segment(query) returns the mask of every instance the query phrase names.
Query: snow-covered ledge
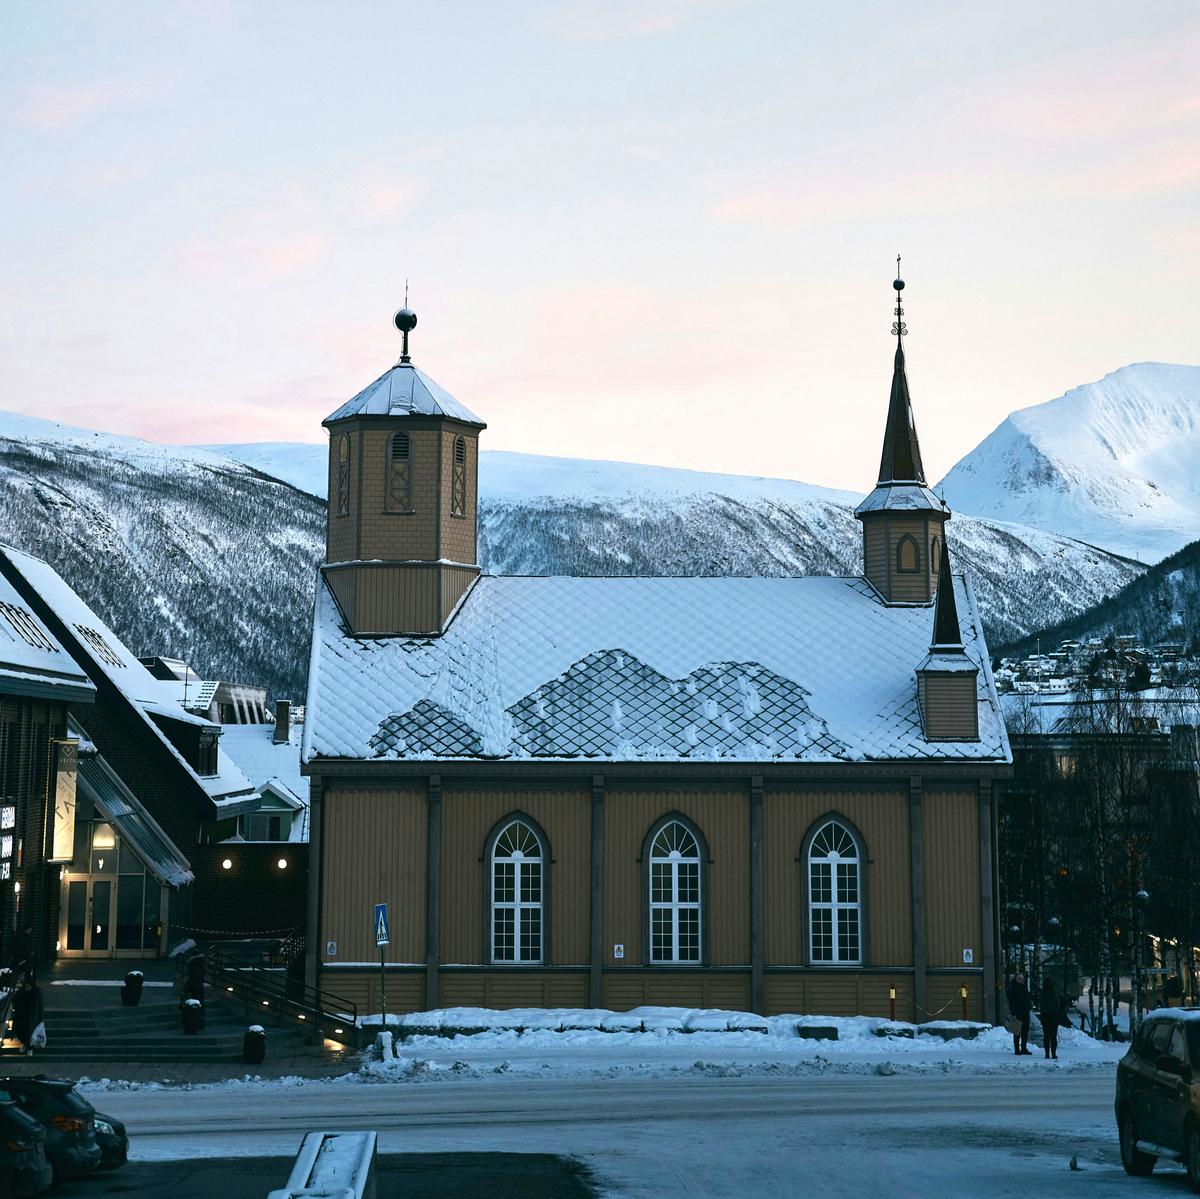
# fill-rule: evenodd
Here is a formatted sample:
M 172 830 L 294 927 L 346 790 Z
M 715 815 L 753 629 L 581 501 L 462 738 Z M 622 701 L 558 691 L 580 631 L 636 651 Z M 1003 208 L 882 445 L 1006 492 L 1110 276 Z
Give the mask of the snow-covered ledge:
M 375 1169 L 377 1133 L 364 1131 L 338 1133 L 311 1132 L 304 1137 L 286 1187 L 270 1192 L 268 1199 L 302 1199 L 307 1196 L 321 1196 L 330 1199 L 376 1199 Z

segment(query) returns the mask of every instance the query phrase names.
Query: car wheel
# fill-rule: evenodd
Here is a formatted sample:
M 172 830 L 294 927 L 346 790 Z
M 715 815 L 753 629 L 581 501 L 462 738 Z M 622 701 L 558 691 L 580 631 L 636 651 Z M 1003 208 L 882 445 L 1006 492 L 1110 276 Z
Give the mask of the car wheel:
M 1136 1127 L 1132 1111 L 1126 1109 L 1122 1114 L 1119 1126 L 1119 1134 L 1121 1158 L 1123 1167 L 1128 1174 L 1135 1176 L 1146 1176 L 1151 1173 L 1157 1160 L 1155 1156 L 1139 1151 L 1136 1146 Z
M 1200 1127 L 1191 1124 L 1187 1131 L 1185 1142 L 1185 1164 L 1189 1183 L 1193 1192 L 1200 1193 Z

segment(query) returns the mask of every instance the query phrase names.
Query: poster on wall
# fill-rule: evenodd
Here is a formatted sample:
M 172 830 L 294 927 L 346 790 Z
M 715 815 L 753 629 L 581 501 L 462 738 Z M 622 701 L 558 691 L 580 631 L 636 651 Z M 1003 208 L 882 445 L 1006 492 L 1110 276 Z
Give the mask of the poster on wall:
M 78 758 L 78 742 L 73 740 L 53 740 L 52 744 L 53 784 L 51 796 L 51 852 L 47 861 L 60 863 L 72 861 L 74 852 L 74 838 L 76 807 L 76 793 Z

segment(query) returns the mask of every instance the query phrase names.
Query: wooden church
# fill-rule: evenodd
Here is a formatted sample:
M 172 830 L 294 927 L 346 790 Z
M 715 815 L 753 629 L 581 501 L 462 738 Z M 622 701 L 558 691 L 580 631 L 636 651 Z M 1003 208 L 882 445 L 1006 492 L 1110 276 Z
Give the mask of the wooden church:
M 498 577 L 481 573 L 477 560 L 478 441 L 485 423 L 413 364 L 407 346 L 416 315 L 397 313 L 405 347 L 400 362 L 325 420 L 330 436 L 327 559 L 319 571 L 302 760 L 311 784 L 310 982 L 379 1012 L 379 973 L 372 907 L 388 902 L 392 927 L 385 965 L 390 1012 L 462 1005 L 630 1008 L 650 1004 L 804 1013 L 888 1015 L 925 1021 L 969 1016 L 997 1019 L 996 794 L 1012 763 L 970 580 L 951 574 L 944 529 L 951 513 L 926 485 L 906 380 L 901 318 L 878 484 L 855 512 L 863 528 L 862 577 Z

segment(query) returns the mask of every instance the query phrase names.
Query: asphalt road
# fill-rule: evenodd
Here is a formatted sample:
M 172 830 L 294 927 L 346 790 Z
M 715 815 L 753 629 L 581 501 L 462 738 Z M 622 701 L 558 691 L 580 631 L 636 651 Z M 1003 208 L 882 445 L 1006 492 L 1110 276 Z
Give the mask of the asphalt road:
M 586 1168 L 575 1162 L 546 1155 L 506 1154 L 408 1154 L 380 1156 L 375 1174 L 379 1199 L 459 1199 L 464 1196 L 485 1195 L 490 1199 L 591 1199 L 597 1192 L 590 1183 Z M 187 1199 L 262 1199 L 286 1182 L 293 1158 L 271 1157 L 247 1159 L 214 1158 L 183 1161 L 133 1162 L 118 1171 L 96 1175 L 69 1185 L 69 1194 L 84 1199 L 105 1196 Z
M 602 1193 L 617 1196 L 921 1196 L 925 1199 L 1007 1196 L 1185 1195 L 1187 1182 L 1178 1166 L 1162 1166 L 1152 1180 L 1129 1180 L 1120 1169 L 1112 1115 L 1112 1073 L 1099 1071 L 1021 1076 L 847 1076 L 795 1078 L 626 1078 L 580 1083 L 509 1078 L 368 1084 L 324 1083 L 238 1090 L 117 1092 L 91 1096 L 97 1107 L 125 1120 L 132 1138 L 135 1178 L 139 1160 L 291 1155 L 305 1131 L 370 1128 L 379 1132 L 381 1154 L 535 1153 L 574 1158 L 592 1170 Z M 491 1187 L 470 1185 L 457 1194 L 496 1194 Z

